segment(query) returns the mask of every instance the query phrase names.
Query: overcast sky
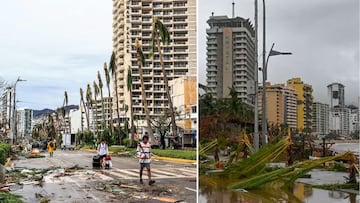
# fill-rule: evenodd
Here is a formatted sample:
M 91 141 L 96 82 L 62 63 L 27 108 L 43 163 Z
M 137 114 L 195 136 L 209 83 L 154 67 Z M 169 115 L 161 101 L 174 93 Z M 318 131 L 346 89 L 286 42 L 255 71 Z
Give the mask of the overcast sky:
M 79 87 L 85 89 L 87 83 L 97 79 L 97 70 L 103 71 L 103 63 L 110 59 L 112 47 L 112 1 L 86 0 L 10 0 L 0 0 L 0 77 L 9 82 L 14 82 L 20 76 L 28 81 L 17 84 L 17 99 L 21 101 L 17 106 L 37 109 L 48 108 L 54 108 L 62 105 L 64 92 L 67 89 L 69 96 L 69 104 L 79 104 Z
M 314 90 L 315 101 L 327 102 L 327 85 L 333 82 L 339 82 L 345 85 L 345 99 L 347 104 L 352 103 L 357 104 L 359 93 L 359 79 L 360 75 L 359 66 L 359 0 L 304 0 L 300 1 L 278 0 L 266 0 L 267 31 L 267 51 L 273 42 L 275 43 L 275 50 L 282 51 L 289 51 L 294 54 L 290 56 L 281 56 L 271 57 L 269 61 L 268 72 L 268 80 L 273 83 L 285 83 L 289 78 L 296 77 L 301 77 L 303 81 L 312 85 Z M 232 0 L 199 0 L 198 4 L 199 16 L 198 28 L 199 42 L 199 79 L 201 83 L 206 84 L 206 35 L 207 21 L 212 11 L 216 15 L 226 15 L 231 16 Z M 254 0 L 235 0 L 235 15 L 246 18 L 250 18 L 253 23 L 254 16 Z M 262 1 L 259 0 L 259 28 L 262 28 Z M 262 45 L 261 40 L 258 45 Z M 263 37 L 260 34 L 259 39 Z
M 86 0 L 10 0 L 0 0 L 0 77 L 11 83 L 19 76 L 28 81 L 17 84 L 17 97 L 21 102 L 18 107 L 27 107 L 36 109 L 53 108 L 62 105 L 64 89 L 69 92 L 69 104 L 79 104 L 79 88 L 96 79 L 96 70 L 102 70 L 103 62 L 109 60 L 112 47 L 112 1 Z M 342 82 L 346 87 L 346 103 L 356 103 L 359 91 L 359 0 L 304 0 L 300 1 L 278 0 L 267 0 L 267 47 L 269 48 L 272 42 L 276 42 L 275 49 L 281 51 L 291 51 L 295 55 L 272 57 L 269 63 L 269 80 L 274 83 L 282 83 L 292 77 L 301 76 L 305 82 L 313 85 L 316 100 L 326 102 L 326 85 L 333 82 Z M 199 40 L 199 76 L 200 82 L 205 83 L 206 67 L 206 22 L 212 11 L 217 15 L 231 15 L 231 0 L 199 0 L 198 30 Z M 253 19 L 253 0 L 236 0 L 236 16 Z

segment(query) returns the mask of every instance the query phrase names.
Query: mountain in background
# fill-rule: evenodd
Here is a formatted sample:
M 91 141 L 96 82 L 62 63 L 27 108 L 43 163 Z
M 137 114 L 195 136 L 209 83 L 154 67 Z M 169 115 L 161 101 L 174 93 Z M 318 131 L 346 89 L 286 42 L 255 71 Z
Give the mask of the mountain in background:
M 55 112 L 55 110 L 50 109 L 46 108 L 45 109 L 39 110 L 33 110 L 33 115 L 34 119 L 35 119 L 47 116 L 49 114 L 51 114 Z M 69 106 L 65 106 L 65 111 L 68 112 L 73 109 L 79 109 L 79 106 L 77 105 L 67 105 Z

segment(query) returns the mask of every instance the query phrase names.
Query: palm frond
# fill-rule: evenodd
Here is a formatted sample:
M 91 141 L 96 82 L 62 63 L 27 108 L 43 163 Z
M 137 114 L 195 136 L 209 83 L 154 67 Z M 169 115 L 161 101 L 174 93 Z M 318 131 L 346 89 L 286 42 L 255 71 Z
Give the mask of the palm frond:
M 109 70 L 113 78 L 114 76 L 115 78 L 115 73 L 117 68 L 116 67 L 116 63 L 115 52 L 113 51 L 110 59 L 109 66 Z
M 97 73 L 98 81 L 98 85 L 101 90 L 103 87 L 103 83 L 101 78 L 101 74 L 99 70 Z
M 97 96 L 99 95 L 100 91 L 98 86 L 96 82 L 97 81 L 93 81 L 94 95 Z
M 108 70 L 106 62 L 104 64 L 104 70 L 105 74 L 106 84 L 109 85 L 110 83 L 110 77 L 109 70 Z
M 129 65 L 129 68 L 127 72 L 127 90 L 130 91 L 132 90 L 132 77 L 131 68 Z
M 142 66 L 145 66 L 145 62 L 146 60 L 144 55 L 143 52 L 141 44 L 138 38 L 136 38 L 135 43 L 135 47 L 137 52 L 140 57 L 140 61 Z

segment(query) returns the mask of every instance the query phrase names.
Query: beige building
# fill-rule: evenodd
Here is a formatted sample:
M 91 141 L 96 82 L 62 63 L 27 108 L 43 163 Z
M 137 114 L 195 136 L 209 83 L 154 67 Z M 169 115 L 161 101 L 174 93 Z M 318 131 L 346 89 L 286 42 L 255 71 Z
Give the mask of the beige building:
M 92 108 L 89 109 L 89 115 L 90 127 L 93 132 L 95 132 L 97 128 L 99 132 L 103 132 L 104 130 L 104 125 L 102 124 L 106 124 L 106 126 L 110 126 L 111 118 L 110 109 L 112 106 L 112 98 L 106 97 L 103 98 L 104 102 L 105 122 L 103 121 L 102 112 L 102 100 L 100 99 L 93 103 Z M 113 114 L 114 115 L 116 115 L 116 109 L 115 107 Z M 96 108 L 95 106 L 96 104 Z
M 269 123 L 274 125 L 279 124 L 285 124 L 294 129 L 297 127 L 297 120 L 296 99 L 297 95 L 293 89 L 285 86 L 284 84 L 276 84 L 272 85 L 268 82 L 266 87 L 267 95 L 267 100 L 266 104 L 267 106 L 267 118 Z M 261 92 L 263 87 L 259 87 L 259 95 L 258 99 L 259 99 L 258 103 L 259 107 L 259 114 L 262 114 L 262 96 Z
M 179 114 L 176 121 L 177 126 L 181 128 L 184 136 L 184 144 L 195 144 L 195 137 L 197 129 L 197 108 L 196 110 L 197 102 L 197 83 L 196 76 L 195 75 L 191 76 L 184 76 L 176 79 L 170 82 L 171 95 L 174 107 Z
M 196 45 L 196 1 L 192 0 L 135 0 L 131 1 L 121 0 L 113 0 L 113 48 L 116 54 L 117 76 L 117 87 L 119 99 L 119 106 L 123 108 L 123 104 L 129 105 L 131 99 L 133 103 L 133 109 L 129 109 L 126 115 L 124 111 L 121 112 L 123 116 L 130 117 L 130 111 L 133 111 L 135 116 L 140 116 L 139 126 L 145 126 L 145 112 L 142 103 L 139 74 L 136 55 L 136 51 L 134 46 L 136 37 L 141 41 L 144 54 L 147 59 L 143 71 L 147 101 L 151 117 L 155 117 L 168 108 L 168 102 L 166 96 L 161 68 L 158 53 L 150 57 L 152 51 L 151 46 L 151 41 L 152 21 L 153 17 L 157 17 L 161 20 L 171 33 L 171 44 L 162 47 L 163 56 L 166 70 L 169 81 L 188 74 L 196 74 Z M 132 79 L 133 85 L 132 98 L 130 98 L 130 92 L 127 90 L 126 81 L 129 68 L 132 72 Z M 112 95 L 115 99 L 115 88 Z M 113 109 L 117 106 L 113 104 Z

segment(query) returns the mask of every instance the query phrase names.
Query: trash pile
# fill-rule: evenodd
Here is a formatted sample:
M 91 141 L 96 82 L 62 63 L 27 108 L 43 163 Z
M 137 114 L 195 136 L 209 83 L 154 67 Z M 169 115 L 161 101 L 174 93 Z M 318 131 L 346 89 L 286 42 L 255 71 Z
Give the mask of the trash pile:
M 157 200 L 161 202 L 184 202 L 184 200 L 177 198 L 173 197 L 179 195 L 180 191 L 177 187 L 173 186 L 161 186 L 155 185 L 151 186 L 143 185 L 138 185 L 138 183 L 130 182 L 111 181 L 109 182 L 99 182 L 94 185 L 96 190 L 104 192 L 111 193 L 112 195 L 108 196 L 112 199 L 134 202 L 141 201 L 141 202 L 149 200 Z

